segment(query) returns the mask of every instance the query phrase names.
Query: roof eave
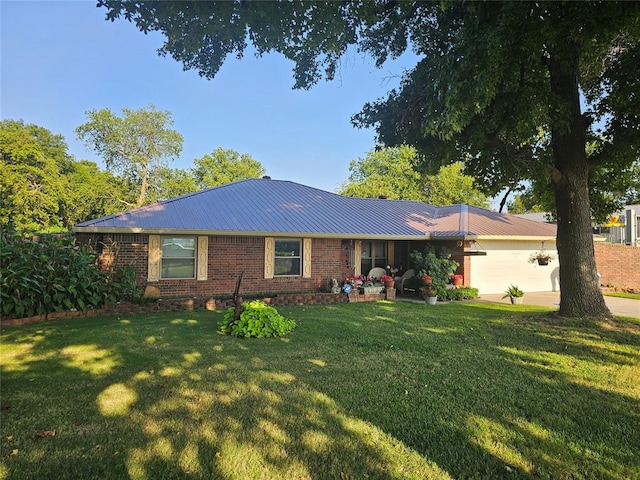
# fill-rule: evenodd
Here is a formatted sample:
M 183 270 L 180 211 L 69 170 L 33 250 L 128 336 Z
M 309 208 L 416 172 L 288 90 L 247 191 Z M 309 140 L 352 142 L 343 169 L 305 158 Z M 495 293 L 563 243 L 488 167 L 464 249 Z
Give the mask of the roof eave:
M 556 237 L 548 235 L 478 235 L 474 238 L 477 240 L 516 240 L 525 241 L 529 240 L 536 241 L 556 241 Z
M 128 234 L 185 235 L 221 236 L 263 237 L 302 238 L 332 238 L 362 240 L 423 240 L 432 238 L 430 234 L 403 235 L 389 234 L 371 234 L 352 232 L 319 233 L 317 232 L 298 232 L 264 231 L 226 230 L 204 230 L 130 227 L 76 227 L 71 228 L 74 233 Z

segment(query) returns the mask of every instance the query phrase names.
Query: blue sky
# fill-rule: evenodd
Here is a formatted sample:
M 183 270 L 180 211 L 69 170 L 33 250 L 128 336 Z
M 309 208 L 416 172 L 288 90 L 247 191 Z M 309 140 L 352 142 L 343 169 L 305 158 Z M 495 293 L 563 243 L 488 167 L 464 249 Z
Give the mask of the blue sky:
M 123 107 L 142 108 L 150 104 L 172 113 L 175 129 L 185 137 L 181 158 L 170 165 L 175 168 L 189 168 L 194 160 L 219 147 L 231 149 L 250 155 L 264 165 L 269 175 L 275 179 L 290 180 L 332 192 L 347 179 L 349 161 L 364 157 L 375 144 L 374 130 L 355 130 L 349 119 L 367 102 L 381 97 L 398 84 L 404 69 L 412 67 L 416 59 L 410 54 L 377 70 L 373 60 L 354 51 L 343 60 L 335 81 L 320 83 L 309 91 L 293 90 L 292 63 L 275 53 L 258 59 L 250 54 L 240 60 L 230 57 L 214 80 L 205 80 L 192 71 L 183 72 L 182 65 L 169 58 L 156 55 L 163 41 L 159 34 L 145 35 L 125 20 L 105 21 L 105 10 L 96 8 L 95 1 L 30 2 L 3 1 L 1 5 L 1 57 L 0 114 L 2 119 L 20 119 L 46 128 L 65 137 L 71 154 L 78 159 L 89 159 L 103 165 L 98 156 L 76 140 L 74 129 L 86 121 L 85 111 L 92 109 L 110 108 L 118 114 Z

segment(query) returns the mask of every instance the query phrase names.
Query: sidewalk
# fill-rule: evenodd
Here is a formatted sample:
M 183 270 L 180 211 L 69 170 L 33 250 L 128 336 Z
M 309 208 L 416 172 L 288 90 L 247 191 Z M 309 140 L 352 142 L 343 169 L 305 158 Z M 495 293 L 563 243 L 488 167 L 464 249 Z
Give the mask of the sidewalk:
M 615 297 L 605 296 L 605 302 L 613 315 L 640 318 L 640 300 L 627 299 Z M 535 305 L 558 309 L 560 301 L 560 292 L 527 292 L 524 297 L 524 304 Z M 502 299 L 502 294 L 484 294 L 479 297 L 477 301 L 481 302 L 500 303 L 510 303 L 509 298 Z

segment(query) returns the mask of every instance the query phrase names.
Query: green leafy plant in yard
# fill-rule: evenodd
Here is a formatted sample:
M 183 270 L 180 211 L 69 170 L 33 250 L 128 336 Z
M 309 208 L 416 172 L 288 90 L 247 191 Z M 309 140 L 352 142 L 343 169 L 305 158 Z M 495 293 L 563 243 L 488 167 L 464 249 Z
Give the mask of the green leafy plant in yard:
M 524 291 L 521 290 L 518 286 L 514 285 L 510 285 L 505 292 L 502 298 L 509 298 L 507 297 L 519 298 L 524 296 Z
M 240 337 L 254 337 L 258 338 L 269 337 L 277 337 L 286 335 L 294 329 L 297 323 L 292 319 L 288 319 L 279 314 L 276 308 L 266 304 L 259 300 L 255 300 L 243 304 L 243 310 L 238 321 L 234 322 L 234 307 L 230 307 L 226 312 L 223 318 L 219 323 L 219 329 L 222 333 L 229 334 Z
M 444 288 L 438 295 L 439 299 L 446 301 L 457 301 L 475 299 L 478 297 L 478 289 L 471 287 L 461 287 L 457 288 L 451 288 L 453 289 Z
M 43 235 L 39 237 L 27 237 L 6 226 L 0 237 L 0 296 L 3 316 L 16 318 L 37 315 L 46 315 L 51 312 L 76 309 L 82 311 L 124 298 L 130 299 L 135 293 L 135 273 L 130 266 L 108 272 L 102 271 L 97 264 L 97 255 L 89 246 L 76 244 L 75 239 L 69 235 Z
M 447 247 L 436 247 L 431 245 L 427 245 L 422 252 L 415 250 L 410 254 L 412 264 L 418 273 L 418 277 L 424 274 L 431 276 L 434 284 L 445 284 L 449 283 L 450 278 L 459 266 L 458 262 L 453 260 L 451 252 Z

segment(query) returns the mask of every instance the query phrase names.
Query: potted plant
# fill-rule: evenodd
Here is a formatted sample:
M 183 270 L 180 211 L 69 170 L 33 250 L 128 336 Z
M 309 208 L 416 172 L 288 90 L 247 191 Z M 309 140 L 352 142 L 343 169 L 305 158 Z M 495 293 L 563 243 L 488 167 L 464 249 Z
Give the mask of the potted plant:
M 426 303 L 430 305 L 436 305 L 437 301 L 437 287 L 431 283 L 420 289 L 420 292 Z
M 386 289 L 393 288 L 394 286 L 394 280 L 392 276 L 387 275 L 383 275 L 380 279 L 384 284 Z
M 522 304 L 523 300 L 524 292 L 515 285 L 510 285 L 508 289 L 505 291 L 505 295 L 503 295 L 502 299 L 509 297 L 512 304 Z
M 544 247 L 544 240 L 542 243 L 541 250 L 532 254 L 529 258 L 529 263 L 537 263 L 542 266 L 550 264 L 548 263 L 556 258 L 546 251 Z
M 456 286 L 462 285 L 463 283 L 463 275 L 459 274 L 453 274 L 455 275 L 451 275 L 451 283 Z

